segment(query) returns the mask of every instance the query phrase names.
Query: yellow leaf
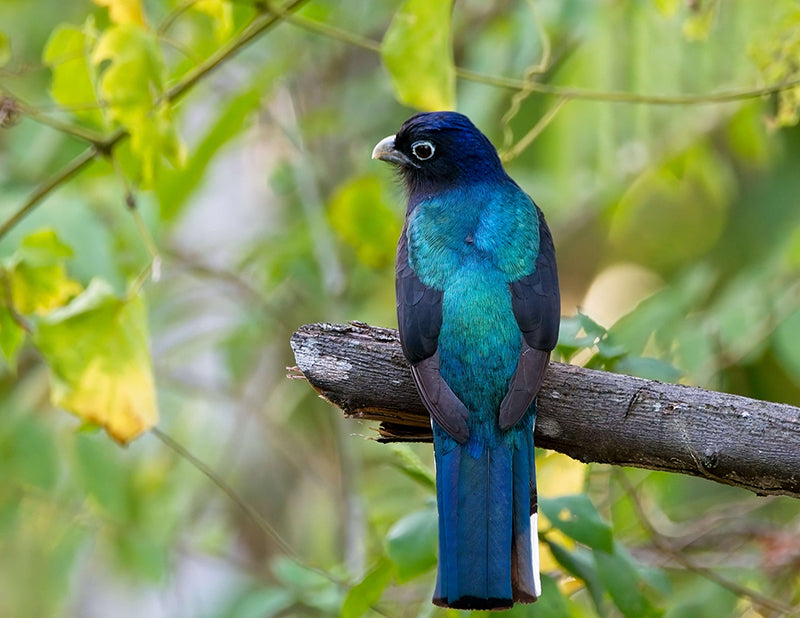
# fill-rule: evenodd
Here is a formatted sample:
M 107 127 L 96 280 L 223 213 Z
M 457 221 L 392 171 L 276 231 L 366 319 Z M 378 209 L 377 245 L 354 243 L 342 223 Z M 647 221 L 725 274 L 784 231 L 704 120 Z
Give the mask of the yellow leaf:
M 156 425 L 158 418 L 154 381 L 148 345 L 146 314 L 143 300 L 139 297 L 128 299 L 115 297 L 107 283 L 94 279 L 87 289 L 67 306 L 52 313 L 40 321 L 33 340 L 51 370 L 51 403 L 71 412 L 86 422 L 100 425 L 117 441 L 124 444 Z
M 5 274 L 8 281 L 13 307 L 18 313 L 26 315 L 34 314 L 43 315 L 63 305 L 82 290 L 82 286 L 68 276 L 63 263 L 64 259 L 72 256 L 72 249 L 60 241 L 52 228 L 43 228 L 32 233 L 24 238 L 19 248 L 7 263 Z
M 144 25 L 144 15 L 140 0 L 94 0 L 95 3 L 108 8 L 111 21 L 117 24 L 129 24 Z
M 55 264 L 35 266 L 22 262 L 13 269 L 10 274 L 11 295 L 15 309 L 22 314 L 31 314 L 44 315 L 62 306 L 71 298 L 82 291 L 82 286 L 76 281 L 68 277 L 63 264 Z

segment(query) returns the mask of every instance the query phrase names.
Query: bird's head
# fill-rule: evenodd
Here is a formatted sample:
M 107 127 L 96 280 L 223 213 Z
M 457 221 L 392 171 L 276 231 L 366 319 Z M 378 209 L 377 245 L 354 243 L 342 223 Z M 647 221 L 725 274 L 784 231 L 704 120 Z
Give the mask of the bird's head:
M 404 180 L 409 194 L 420 193 L 429 194 L 455 186 L 507 179 L 496 150 L 491 143 L 466 116 L 455 112 L 432 112 L 417 114 L 408 119 L 396 134 L 381 140 L 374 148 L 371 158 L 387 161 L 396 165 Z

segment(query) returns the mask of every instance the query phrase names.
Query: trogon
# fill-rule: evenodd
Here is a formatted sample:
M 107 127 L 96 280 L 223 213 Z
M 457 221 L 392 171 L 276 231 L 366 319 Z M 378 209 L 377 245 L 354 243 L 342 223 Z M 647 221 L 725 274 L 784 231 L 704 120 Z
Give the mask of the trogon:
M 397 248 L 396 295 L 400 340 L 420 395 L 431 416 L 435 453 L 439 538 L 438 576 L 433 601 L 438 606 L 466 609 L 503 609 L 517 602 L 533 602 L 540 594 L 533 432 L 536 410 L 536 397 L 558 336 L 560 300 L 554 245 L 541 209 L 507 174 L 493 145 L 466 116 L 451 111 L 414 114 L 396 133 L 377 143 L 371 157 L 395 164 L 408 195 L 406 218 Z

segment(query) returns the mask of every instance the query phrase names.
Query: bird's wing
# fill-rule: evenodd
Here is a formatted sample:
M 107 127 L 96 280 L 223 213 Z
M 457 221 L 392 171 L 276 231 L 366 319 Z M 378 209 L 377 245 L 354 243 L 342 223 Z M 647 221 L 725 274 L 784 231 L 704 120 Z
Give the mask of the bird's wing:
M 553 349 L 557 342 L 560 319 L 560 297 L 553 240 L 542 212 L 536 206 L 539 228 L 539 243 L 538 254 L 533 272 L 511 283 L 510 287 L 513 313 L 523 335 L 523 341 L 517 367 L 499 411 L 499 424 L 502 429 L 508 429 L 518 422 L 523 416 L 538 392 Z
M 396 293 L 399 334 L 404 354 L 411 364 L 412 374 L 422 399 L 432 418 L 459 443 L 465 443 L 469 434 L 466 421 L 469 412 L 441 376 L 439 368 L 438 338 L 442 323 L 442 292 L 424 285 L 409 265 L 405 227 L 398 243 L 396 270 Z

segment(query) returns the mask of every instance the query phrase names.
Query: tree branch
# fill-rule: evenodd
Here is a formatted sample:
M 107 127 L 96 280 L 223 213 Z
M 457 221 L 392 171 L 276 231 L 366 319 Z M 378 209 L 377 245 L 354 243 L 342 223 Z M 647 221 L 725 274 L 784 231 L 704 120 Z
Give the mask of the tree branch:
M 551 362 L 540 394 L 535 436 L 537 445 L 558 451 L 579 460 L 675 472 L 708 478 L 726 484 L 746 488 L 760 495 L 773 494 L 800 497 L 800 408 L 691 387 L 665 383 Z M 343 409 L 346 417 L 380 421 L 378 441 L 431 441 L 429 417 L 417 394 L 395 331 L 355 322 L 348 325 L 316 324 L 302 326 L 290 340 L 300 372 L 323 397 Z

